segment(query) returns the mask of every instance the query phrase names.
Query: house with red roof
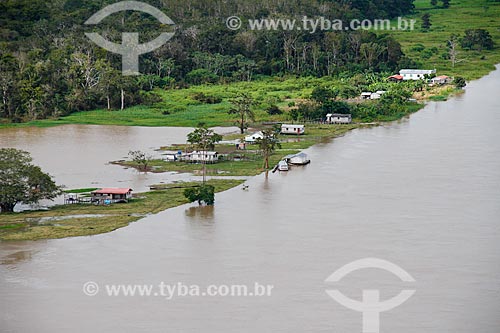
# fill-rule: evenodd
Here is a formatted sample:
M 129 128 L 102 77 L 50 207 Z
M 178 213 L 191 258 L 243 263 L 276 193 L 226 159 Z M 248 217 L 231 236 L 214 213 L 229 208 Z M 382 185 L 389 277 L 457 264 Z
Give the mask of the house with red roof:
M 403 81 L 403 76 L 401 75 L 395 74 L 397 75 L 393 75 L 387 78 L 389 81 L 394 82 L 399 82 Z
M 101 204 L 106 204 L 122 202 L 128 202 L 128 200 L 132 198 L 132 188 L 104 188 L 91 192 L 91 202 Z

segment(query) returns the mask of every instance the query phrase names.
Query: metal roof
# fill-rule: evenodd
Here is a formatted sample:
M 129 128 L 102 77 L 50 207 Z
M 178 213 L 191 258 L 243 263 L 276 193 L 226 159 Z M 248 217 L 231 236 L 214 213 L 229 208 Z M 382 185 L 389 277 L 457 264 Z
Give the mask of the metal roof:
M 401 71 L 400 69 L 400 74 L 429 74 L 434 73 L 436 72 L 435 68 L 434 70 L 430 70 L 414 69 L 402 69 Z
M 91 193 L 98 194 L 126 194 L 132 191 L 132 189 L 130 188 L 102 188 L 102 189 L 94 191 Z

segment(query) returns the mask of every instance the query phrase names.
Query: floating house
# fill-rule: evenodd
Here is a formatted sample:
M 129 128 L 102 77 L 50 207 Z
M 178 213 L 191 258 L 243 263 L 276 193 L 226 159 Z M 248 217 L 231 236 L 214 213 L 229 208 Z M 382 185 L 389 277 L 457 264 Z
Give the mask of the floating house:
M 197 163 L 202 162 L 211 163 L 215 163 L 218 161 L 219 155 L 217 152 L 213 151 L 193 151 L 193 152 L 181 155 L 179 158 L 182 161 Z
M 285 160 L 288 164 L 297 165 L 305 165 L 310 163 L 310 159 L 309 159 L 307 154 L 301 152 L 301 153 L 296 154 L 288 155 L 284 157 L 284 162 Z
M 128 202 L 128 200 L 132 198 L 132 188 L 102 188 L 102 189 L 91 192 L 91 202 L 101 204 L 106 204 L 122 202 Z
M 262 132 L 263 131 L 259 131 L 259 132 L 254 133 L 245 137 L 245 142 L 250 143 L 254 143 L 258 140 L 256 139 L 263 139 L 264 137 L 264 136 Z
M 411 69 L 402 69 L 399 74 L 404 78 L 402 79 L 406 81 L 409 80 L 420 80 L 425 79 L 426 74 L 427 75 L 431 75 L 436 73 L 436 70 L 431 70 Z
M 285 161 L 283 160 L 279 162 L 277 167 L 279 171 L 288 171 L 289 169 L 288 163 Z
M 326 117 L 326 122 L 329 124 L 350 124 L 352 121 L 352 115 L 350 114 L 327 114 Z
M 297 125 L 283 124 L 281 127 L 281 134 L 293 134 L 300 135 L 305 133 L 305 126 L 303 125 Z

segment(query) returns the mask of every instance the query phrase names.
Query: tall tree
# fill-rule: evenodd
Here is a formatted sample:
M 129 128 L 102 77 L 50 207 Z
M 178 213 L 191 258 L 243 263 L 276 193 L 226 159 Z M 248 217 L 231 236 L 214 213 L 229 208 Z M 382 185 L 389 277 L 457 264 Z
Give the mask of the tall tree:
M 484 29 L 468 29 L 465 31 L 465 35 L 462 39 L 462 47 L 466 49 L 482 51 L 484 49 L 490 50 L 494 48 L 494 43 L 492 37 L 488 31 Z
M 247 93 L 240 93 L 237 97 L 231 100 L 230 101 L 233 107 L 229 110 L 229 114 L 233 114 L 238 116 L 237 123 L 241 133 L 242 135 L 248 127 L 248 121 L 249 119 L 253 121 L 255 120 L 255 116 L 252 108 L 255 104 L 255 102 L 251 96 Z
M 452 64 L 452 67 L 455 67 L 455 64 L 459 62 L 463 61 L 463 59 L 458 59 L 459 53 L 458 46 L 459 48 L 459 40 L 457 35 L 453 34 L 452 34 L 448 40 L 447 42 L 448 52 L 449 58 Z
M 272 127 L 274 128 L 269 128 L 262 130 L 263 137 L 256 140 L 258 146 L 263 155 L 264 161 L 263 169 L 268 170 L 269 168 L 269 159 L 272 154 L 277 148 L 281 148 L 280 141 L 279 143 L 278 135 L 280 131 L 279 127 Z
M 2 148 L 0 151 L 0 213 L 13 212 L 15 205 L 19 203 L 33 204 L 43 199 L 53 199 L 59 194 L 61 190 L 52 179 L 51 176 L 45 173 L 37 166 L 32 164 L 32 159 L 28 152 L 11 148 Z
M 140 171 L 147 172 L 149 164 L 153 157 L 144 152 L 139 150 L 136 151 L 129 151 L 129 155 L 132 159 L 132 161 L 138 165 Z
M 361 44 L 360 51 L 362 57 L 366 62 L 367 63 L 369 68 L 372 68 L 374 64 L 376 59 L 378 59 L 386 50 L 387 52 L 387 48 L 381 45 L 376 43 L 371 42 L 369 43 L 365 43 Z
M 200 123 L 196 129 L 192 132 L 187 135 L 187 141 L 194 146 L 200 151 L 202 152 L 202 164 L 203 184 L 205 184 L 206 178 L 206 152 L 210 149 L 214 149 L 216 143 L 222 140 L 222 136 L 216 133 L 212 130 L 207 128 L 205 124 Z

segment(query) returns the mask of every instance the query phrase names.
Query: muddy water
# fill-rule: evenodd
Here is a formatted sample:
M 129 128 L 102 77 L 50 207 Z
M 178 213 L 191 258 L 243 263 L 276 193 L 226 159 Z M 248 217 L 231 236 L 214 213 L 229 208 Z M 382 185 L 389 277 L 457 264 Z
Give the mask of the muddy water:
M 127 169 L 120 166 L 108 164 L 109 162 L 129 158 L 127 153 L 131 150 L 141 150 L 154 157 L 161 156 L 155 149 L 173 144 L 186 142 L 186 135 L 193 129 L 185 128 L 165 127 L 161 128 L 112 126 L 75 125 L 66 125 L 57 127 L 43 128 L 13 128 L 0 130 L 0 147 L 11 147 L 25 150 L 31 153 L 35 163 L 41 166 L 43 170 L 54 176 L 56 182 L 69 188 L 114 187 L 131 187 L 135 192 L 148 190 L 150 185 L 159 183 L 194 179 L 190 174 L 168 173 L 159 174 L 151 173 L 145 174 L 132 169 Z M 235 132 L 237 128 L 214 128 L 217 132 L 222 134 Z
M 416 289 L 415 295 L 402 305 L 380 315 L 381 332 L 411 332 L 498 333 L 500 325 L 500 108 L 498 100 L 500 71 L 469 85 L 465 94 L 444 103 L 430 103 L 425 109 L 405 120 L 385 126 L 355 131 L 331 142 L 308 149 L 312 164 L 286 173 L 255 177 L 247 182 L 248 190 L 237 188 L 218 195 L 215 208 L 178 207 L 144 219 L 118 231 L 98 236 L 40 242 L 0 243 L 0 305 L 1 332 L 354 332 L 361 332 L 361 313 L 343 307 L 328 296 L 324 290 L 338 288 L 348 297 L 360 300 L 364 289 L 380 290 L 382 301 L 391 298 L 404 289 Z M 156 284 L 163 282 L 170 284 L 273 284 L 274 288 L 271 297 L 179 297 L 169 300 L 162 297 L 144 297 L 106 296 L 104 284 Z M 374 256 L 395 263 L 412 275 L 416 282 L 402 282 L 390 273 L 375 269 L 360 270 L 344 277 L 336 286 L 323 282 L 331 273 L 352 260 Z M 102 286 L 99 294 L 90 298 L 82 293 L 82 284 L 92 280 Z

